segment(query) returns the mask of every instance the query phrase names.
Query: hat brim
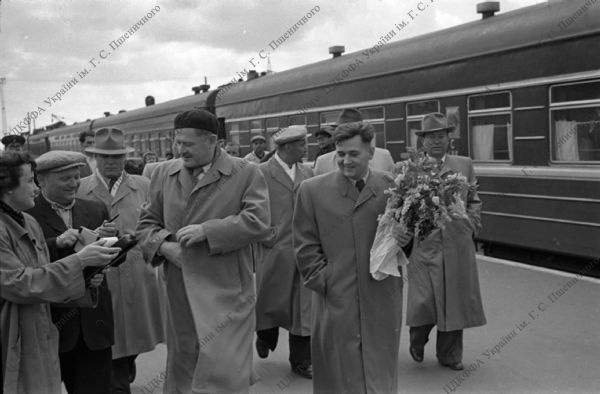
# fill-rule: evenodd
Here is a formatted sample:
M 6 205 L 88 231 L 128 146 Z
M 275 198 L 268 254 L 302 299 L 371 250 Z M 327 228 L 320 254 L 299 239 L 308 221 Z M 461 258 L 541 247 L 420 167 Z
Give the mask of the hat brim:
M 453 127 L 444 127 L 446 128 L 442 128 L 423 130 L 416 130 L 415 133 L 418 136 L 422 136 L 426 134 L 441 131 L 445 131 L 449 132 L 455 128 Z
M 100 149 L 94 147 L 90 147 L 85 149 L 85 152 L 98 154 L 109 155 L 121 155 L 134 152 L 135 150 L 134 148 L 128 147 L 121 149 L 112 150 Z

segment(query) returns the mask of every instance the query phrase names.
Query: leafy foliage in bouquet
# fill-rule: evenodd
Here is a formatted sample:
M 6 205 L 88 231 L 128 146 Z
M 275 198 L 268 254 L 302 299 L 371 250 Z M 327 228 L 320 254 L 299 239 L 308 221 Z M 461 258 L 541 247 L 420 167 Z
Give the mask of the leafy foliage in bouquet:
M 436 162 L 421 152 L 412 151 L 408 160 L 398 163 L 394 170 L 396 187 L 386 191 L 389 195 L 384 215 L 396 221 L 403 231 L 412 232 L 419 240 L 423 240 L 436 229 L 441 229 L 454 218 L 468 218 L 463 197 L 475 191 L 476 186 L 470 184 L 465 176 L 451 171 L 446 171 L 442 173 Z

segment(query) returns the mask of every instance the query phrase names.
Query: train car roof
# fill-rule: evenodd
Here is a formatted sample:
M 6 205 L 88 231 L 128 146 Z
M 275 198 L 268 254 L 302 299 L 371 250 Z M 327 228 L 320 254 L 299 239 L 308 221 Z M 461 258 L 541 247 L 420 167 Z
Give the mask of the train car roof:
M 55 136 L 53 135 L 58 135 L 75 134 L 79 135 L 80 132 L 85 131 L 90 129 L 91 121 L 87 120 L 89 121 L 80 122 L 76 124 L 65 126 L 58 128 L 50 130 L 46 130 L 32 135 L 31 137 L 37 137 L 39 136 L 44 137 L 50 135 Z
M 210 104 L 211 94 L 214 95 L 216 91 L 202 93 L 188 96 L 136 109 L 102 118 L 95 119 L 93 125 L 94 129 L 130 123 L 139 120 L 147 120 L 154 118 L 176 113 L 181 111 L 185 108 L 202 107 L 213 106 Z
M 486 19 L 481 19 L 457 26 L 396 42 L 392 41 L 380 48 L 380 53 L 371 53 L 369 59 L 359 51 L 244 82 L 235 84 L 222 94 L 217 96 L 217 110 L 220 106 L 331 85 L 335 77 L 350 65 L 357 63 L 357 59 L 364 62 L 343 81 L 345 81 L 422 68 L 503 51 L 546 43 L 600 32 L 600 7 L 588 6 L 583 13 L 578 10 L 584 6 L 584 2 L 565 1 L 557 3 L 544 3 L 496 15 Z M 578 13 L 576 21 L 567 22 Z M 396 35 L 390 40 L 396 40 L 399 33 L 396 28 Z M 381 35 L 385 36 L 389 32 L 381 31 Z

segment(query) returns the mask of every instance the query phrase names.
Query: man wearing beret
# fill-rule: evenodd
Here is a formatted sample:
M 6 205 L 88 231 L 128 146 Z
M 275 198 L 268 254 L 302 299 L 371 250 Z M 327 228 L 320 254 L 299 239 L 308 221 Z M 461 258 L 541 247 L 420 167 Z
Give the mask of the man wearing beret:
M 256 306 L 257 324 L 257 340 L 256 344 L 258 355 L 262 358 L 266 358 L 270 350 L 274 350 L 278 342 L 279 326 L 289 331 L 289 359 L 293 372 L 306 378 L 312 378 L 312 371 L 310 353 L 310 335 L 311 291 L 303 285 L 296 263 L 292 242 L 292 217 L 297 189 L 302 181 L 312 176 L 312 170 L 301 163 L 306 151 L 307 129 L 303 126 L 291 126 L 276 133 L 273 138 L 278 150 L 273 157 L 259 167 L 265 176 L 269 190 L 272 232 L 268 239 L 258 244 L 256 272 L 257 288 L 258 293 Z
M 481 299 L 473 238 L 481 228 L 480 210 L 481 202 L 475 191 L 462 196 L 465 203 L 468 219 L 455 219 L 440 230 L 436 230 L 427 238 L 420 242 L 416 241 L 410 258 L 411 262 L 407 267 L 409 282 L 407 309 L 407 324 L 410 328 L 410 353 L 415 362 L 422 362 L 424 357 L 424 348 L 428 340 L 430 331 L 437 325 L 436 355 L 440 364 L 454 370 L 462 370 L 463 328 L 483 326 L 486 322 Z M 437 162 L 442 174 L 449 171 L 464 175 L 472 185 L 477 183 L 471 159 L 467 157 L 446 154 L 450 141 L 448 133 L 452 128 L 448 126 L 446 116 L 440 113 L 431 113 L 424 116 L 422 130 L 415 132 L 423 141 L 423 147 L 429 157 Z
M 80 167 L 84 165 L 85 157 L 80 152 L 60 151 L 50 151 L 37 158 L 37 178 L 41 191 L 40 195 L 36 198 L 35 207 L 28 211 L 39 223 L 44 233 L 52 262 L 75 253 L 74 248 L 80 238 L 78 228 L 82 226 L 95 231 L 102 237 L 116 236 L 117 230 L 115 225 L 108 222 L 109 217 L 106 209 L 102 203 L 75 198 L 80 184 Z M 113 320 L 111 297 L 106 280 L 98 287 L 97 304 L 94 308 L 80 308 L 69 305 L 55 305 L 52 309 L 52 318 L 60 333 L 59 344 L 61 377 L 69 394 L 110 393 L 111 363 L 111 347 L 114 341 Z
M 394 166 L 394 162 L 390 152 L 386 149 L 374 147 L 374 151 L 369 163 L 369 168 L 373 170 L 391 172 Z M 319 156 L 315 159 L 314 172 L 315 175 L 320 175 L 337 170 L 337 159 L 335 150 Z M 336 127 L 346 123 L 359 122 L 363 122 L 363 117 L 359 110 L 351 108 L 347 108 L 341 112 L 336 122 Z M 335 135 L 335 130 L 333 132 Z
M 115 331 L 115 343 L 112 348 L 113 370 L 111 387 L 113 394 L 130 393 L 130 382 L 135 376 L 135 359 L 138 354 L 152 351 L 157 344 L 164 341 L 163 318 L 160 308 L 159 291 L 154 269 L 145 263 L 140 246 L 136 246 L 128 252 L 125 263 L 110 269 L 107 275 L 108 284 L 112 295 Z M 92 175 L 81 180 L 78 197 L 103 203 L 121 234 L 134 233 L 139 216 L 141 205 L 147 200 L 150 182 L 146 177 L 126 173 L 124 169 L 126 154 L 134 150 L 125 146 L 124 132 L 116 128 L 101 128 L 95 132 L 94 144 L 86 149 L 88 154 L 93 154 L 97 167 Z
M 153 172 L 148 203 L 142 207 L 137 233 L 146 259 L 156 265 L 164 263 L 171 320 L 168 328 L 167 341 L 168 350 L 165 389 L 169 393 L 248 393 L 252 366 L 252 341 L 255 324 L 254 306 L 256 298 L 252 270 L 251 244 L 265 238 L 270 230 L 268 189 L 264 177 L 257 166 L 245 160 L 228 155 L 217 147 L 218 122 L 215 116 L 207 111 L 195 109 L 177 114 L 174 123 L 175 144 L 181 158 L 163 163 Z
M 2 138 L 1 141 L 4 146 L 6 151 L 14 151 L 19 152 L 24 150 L 24 146 L 26 141 L 23 136 L 16 134 L 11 135 L 7 135 Z
M 384 212 L 387 196 L 384 192 L 395 184 L 390 174 L 369 169 L 369 161 L 373 154 L 372 140 L 374 135 L 372 126 L 359 122 L 341 124 L 334 135 L 338 170 L 305 180 L 300 186 L 293 217 L 293 240 L 298 266 L 306 287 L 313 289 L 312 308 L 311 353 L 313 365 L 313 388 L 315 394 L 346 393 L 397 393 L 398 355 L 402 314 L 402 280 L 391 276 L 377 282 L 369 273 L 370 252 L 377 226 L 377 217 Z M 407 243 L 411 237 L 403 237 L 402 243 Z
M 260 135 L 256 135 L 251 138 L 251 145 L 252 151 L 243 158 L 254 163 L 259 164 L 265 155 L 266 144 L 266 140 L 264 136 Z

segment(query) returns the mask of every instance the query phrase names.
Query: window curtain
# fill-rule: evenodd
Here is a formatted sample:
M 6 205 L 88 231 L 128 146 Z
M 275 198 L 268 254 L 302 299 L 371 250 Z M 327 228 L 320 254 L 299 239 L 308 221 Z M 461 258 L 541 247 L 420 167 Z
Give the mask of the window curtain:
M 577 122 L 575 121 L 559 120 L 555 122 L 555 144 L 556 160 L 561 161 L 578 161 L 579 159 L 578 137 L 577 132 Z
M 472 127 L 472 140 L 473 158 L 476 160 L 494 160 L 494 124 L 487 124 L 485 125 L 477 125 Z

